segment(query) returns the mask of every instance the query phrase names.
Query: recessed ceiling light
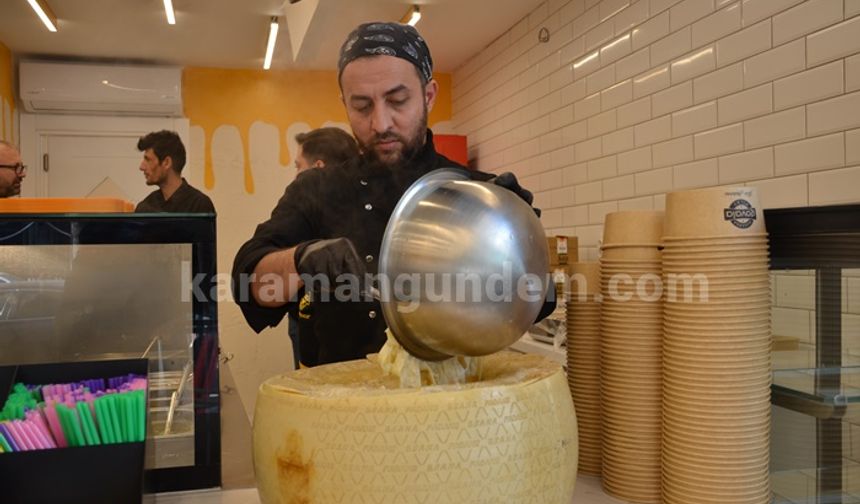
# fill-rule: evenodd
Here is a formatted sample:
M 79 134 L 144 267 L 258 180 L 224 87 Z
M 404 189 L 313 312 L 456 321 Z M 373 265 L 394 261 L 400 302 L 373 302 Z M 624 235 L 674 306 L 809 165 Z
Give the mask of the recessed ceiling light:
M 270 23 L 270 27 L 268 40 L 266 53 L 263 68 L 266 70 L 270 69 L 275 45 L 279 28 L 278 17 L 272 16 Z
M 57 32 L 57 22 L 56 17 L 45 0 L 28 0 L 28 2 L 32 8 L 49 31 L 53 32 Z

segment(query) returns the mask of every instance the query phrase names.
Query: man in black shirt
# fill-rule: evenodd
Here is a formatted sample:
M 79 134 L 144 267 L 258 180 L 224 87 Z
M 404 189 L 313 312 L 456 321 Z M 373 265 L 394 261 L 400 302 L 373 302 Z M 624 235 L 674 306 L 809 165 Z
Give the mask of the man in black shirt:
M 441 167 L 462 167 L 435 152 L 432 133 L 427 127 L 427 115 L 437 98 L 438 84 L 433 78 L 429 49 L 414 27 L 393 23 L 367 23 L 354 30 L 342 47 L 338 66 L 340 88 L 350 124 L 363 155 L 345 166 L 303 171 L 287 188 L 268 221 L 258 225 L 253 237 L 238 251 L 233 268 L 234 296 L 250 326 L 257 332 L 278 324 L 289 310 L 294 316 L 305 289 L 298 275 L 322 275 L 333 287 L 339 274 L 350 274 L 362 279 L 365 272 L 376 274 L 382 238 L 391 213 L 406 189 L 421 176 Z M 301 326 L 302 365 L 313 365 L 355 359 L 379 350 L 385 342 L 385 322 L 377 300 L 323 301 L 313 300 L 310 321 Z M 531 193 L 520 188 L 512 174 L 495 178 L 497 183 L 509 188 L 531 203 Z M 473 178 L 485 181 L 492 175 L 470 171 Z M 304 352 L 307 347 L 315 350 L 313 354 Z M 315 340 L 306 344 L 305 337 Z
M 186 153 L 183 143 L 176 132 L 163 130 L 150 133 L 138 140 L 137 148 L 144 153 L 139 168 L 144 174 L 147 185 L 154 185 L 159 187 L 136 206 L 135 213 L 145 213 L 169 212 L 174 213 L 215 213 L 214 206 L 208 196 L 188 184 L 181 174 L 186 158 Z

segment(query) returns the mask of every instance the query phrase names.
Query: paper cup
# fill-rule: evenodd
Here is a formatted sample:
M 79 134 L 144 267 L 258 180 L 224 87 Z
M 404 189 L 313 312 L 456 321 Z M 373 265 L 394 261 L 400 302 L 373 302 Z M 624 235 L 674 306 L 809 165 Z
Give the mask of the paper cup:
M 769 244 L 769 235 L 765 232 L 728 236 L 706 236 L 702 235 L 694 236 L 674 236 L 664 235 L 662 239 L 663 248 L 680 247 L 700 247 L 754 245 L 765 244 Z
M 633 211 L 626 211 L 612 212 L 606 215 L 604 223 L 604 229 L 602 245 L 605 247 L 615 245 L 659 245 L 664 232 L 665 213 L 661 211 L 641 210 Z
M 759 202 L 757 189 L 750 187 L 726 188 L 711 188 L 671 192 L 666 195 L 665 237 L 741 237 L 765 233 L 764 214 Z

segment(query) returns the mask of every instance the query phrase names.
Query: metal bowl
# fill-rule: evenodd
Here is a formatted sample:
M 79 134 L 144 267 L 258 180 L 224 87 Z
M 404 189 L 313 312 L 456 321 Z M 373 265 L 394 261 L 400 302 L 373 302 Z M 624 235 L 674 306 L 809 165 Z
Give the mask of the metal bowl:
M 401 345 L 413 355 L 426 360 L 441 360 L 457 355 L 477 356 L 489 354 L 505 348 L 517 340 L 534 322 L 542 306 L 546 294 L 548 258 L 545 234 L 540 222 L 530 206 L 509 190 L 490 183 L 471 180 L 464 170 L 445 168 L 429 173 L 414 183 L 402 196 L 389 221 L 382 241 L 379 272 L 382 310 L 388 326 Z

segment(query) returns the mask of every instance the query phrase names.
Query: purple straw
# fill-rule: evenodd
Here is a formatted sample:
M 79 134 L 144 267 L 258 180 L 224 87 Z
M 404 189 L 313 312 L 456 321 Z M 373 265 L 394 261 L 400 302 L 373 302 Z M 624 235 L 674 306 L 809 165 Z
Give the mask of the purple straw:
M 0 433 L 2 433 L 8 444 L 12 447 L 13 451 L 22 451 L 22 448 L 18 444 L 15 439 L 7 428 L 7 422 L 2 422 L 0 425 Z

